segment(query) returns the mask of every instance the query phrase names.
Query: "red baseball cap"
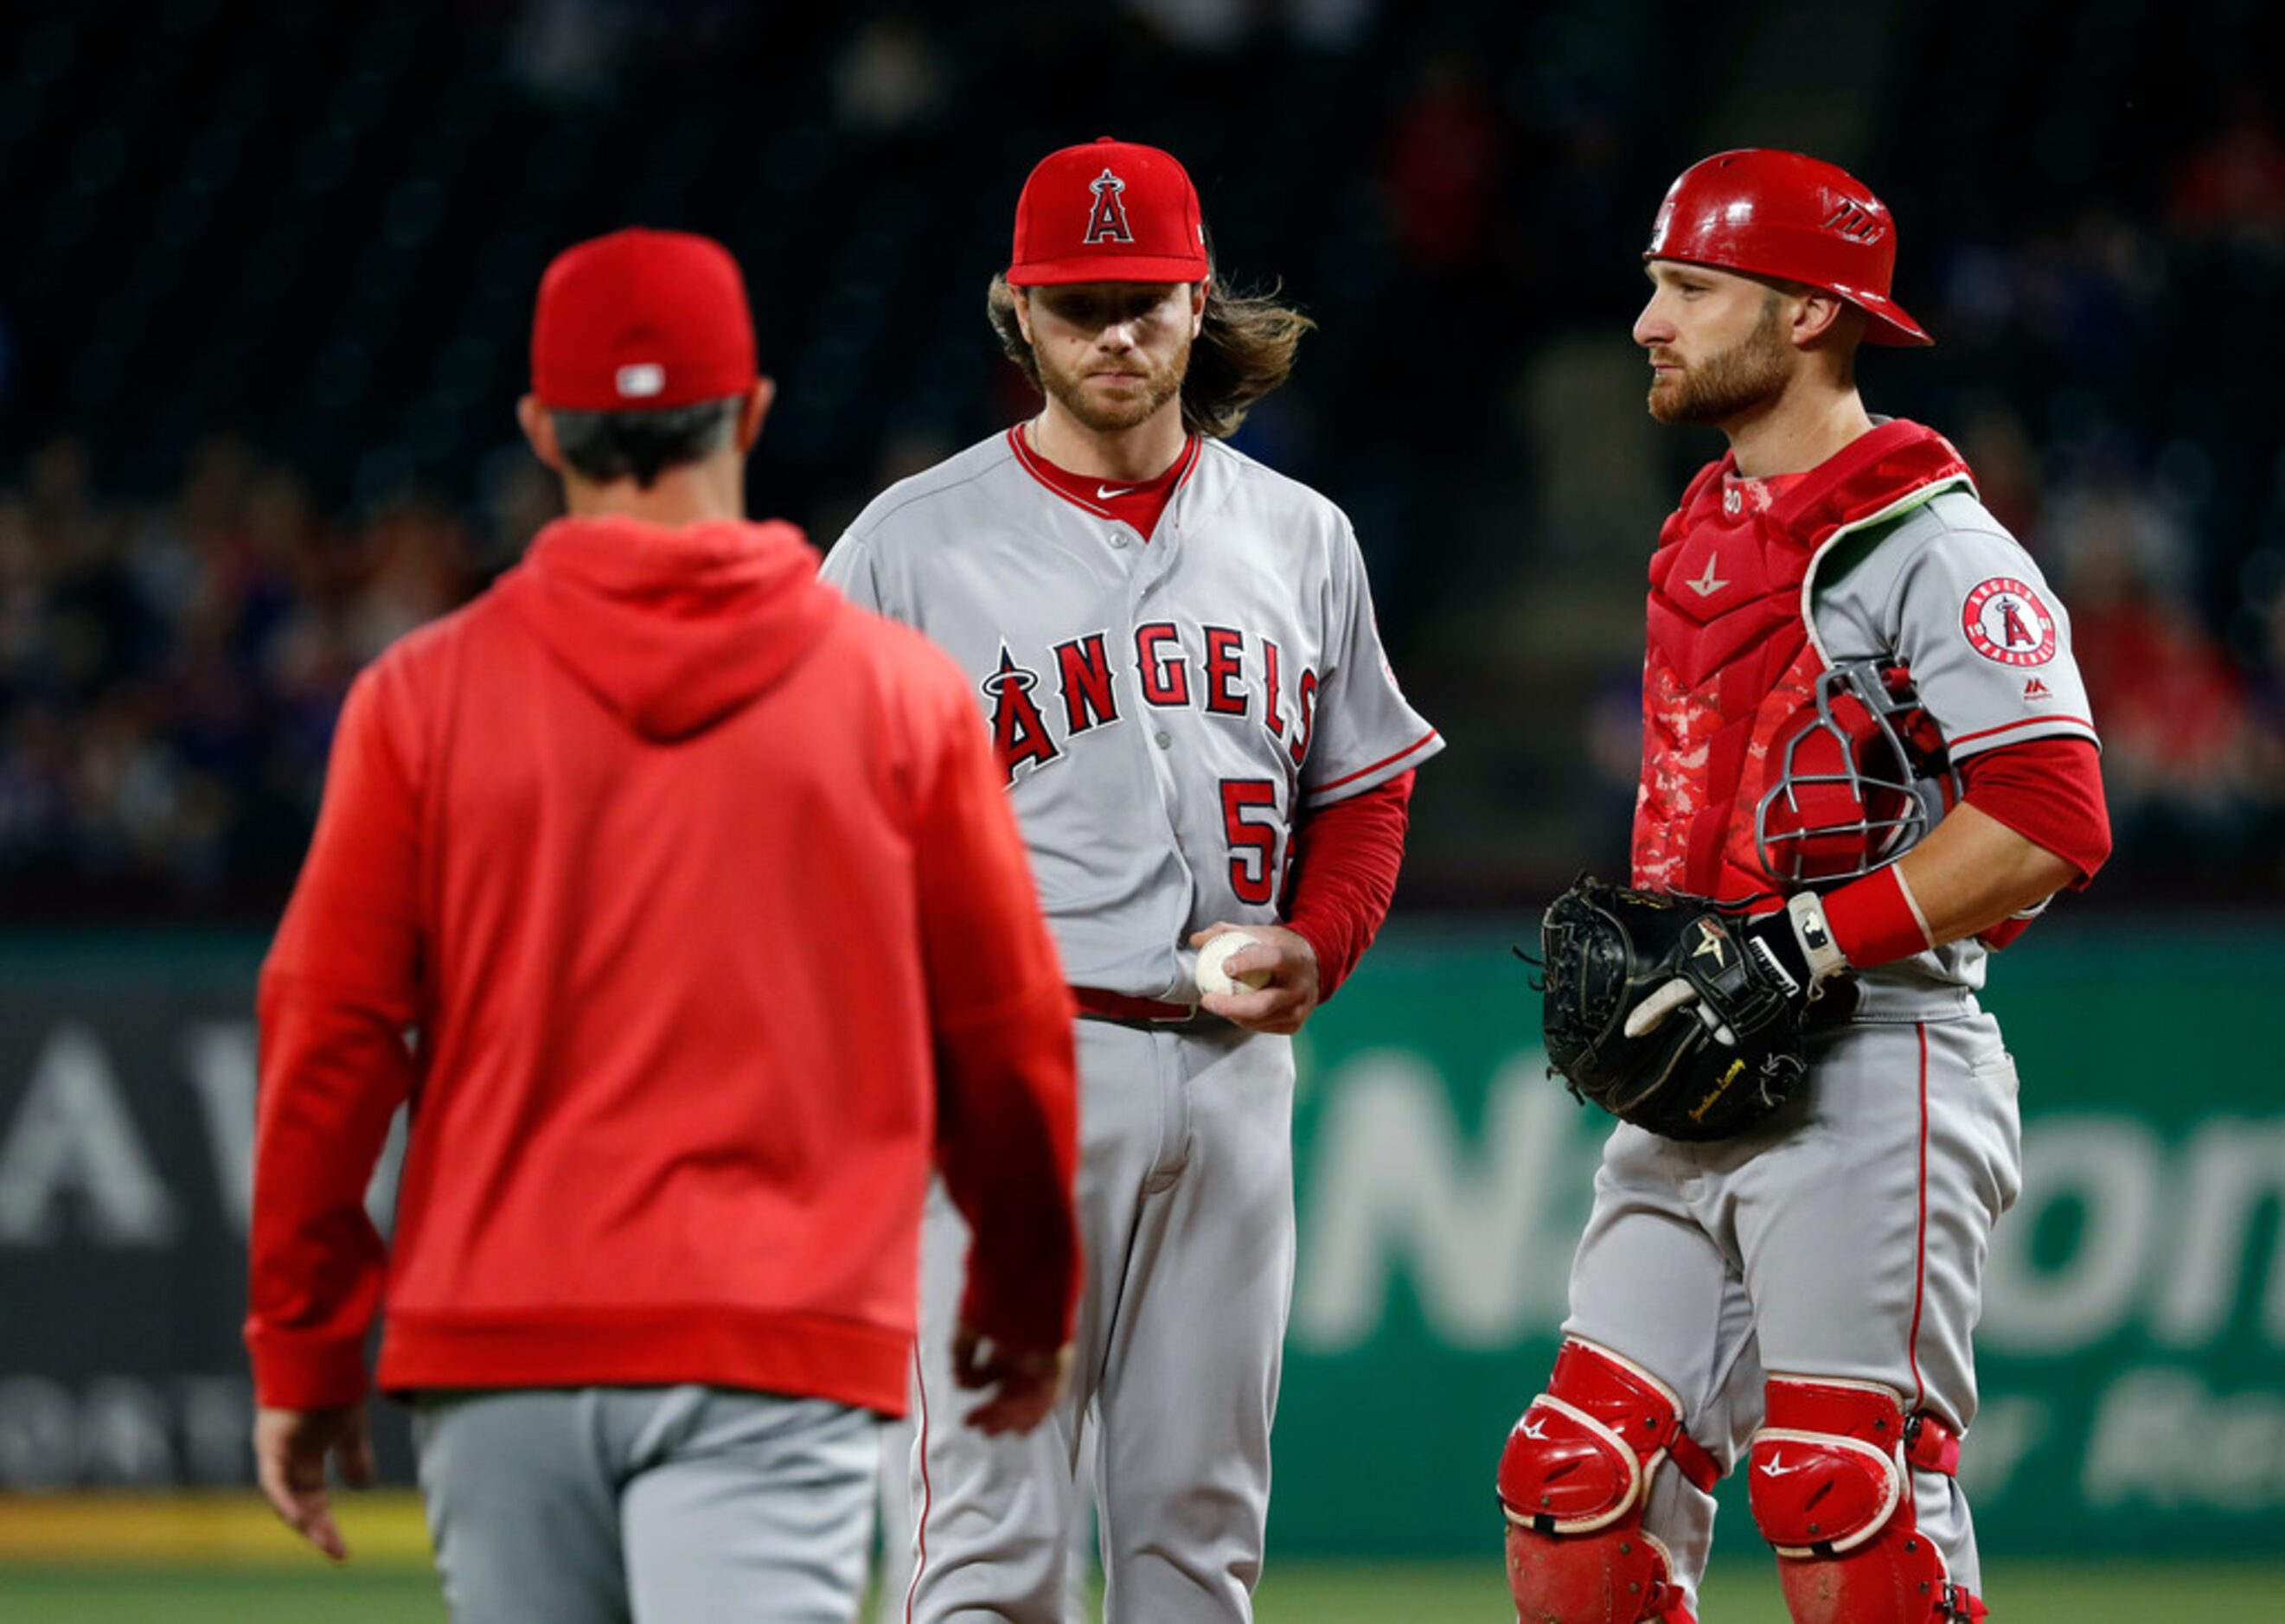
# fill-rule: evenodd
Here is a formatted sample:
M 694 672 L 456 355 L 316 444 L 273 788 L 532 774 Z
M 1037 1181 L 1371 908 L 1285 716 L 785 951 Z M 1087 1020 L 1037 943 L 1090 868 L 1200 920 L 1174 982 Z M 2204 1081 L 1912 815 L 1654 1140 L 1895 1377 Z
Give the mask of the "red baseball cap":
M 1017 204 L 1011 262 L 1004 276 L 1010 286 L 1029 286 L 1089 282 L 1195 283 L 1210 275 L 1198 194 L 1180 162 L 1161 149 L 1103 137 L 1093 143 L 1060 149 L 1038 163 L 1027 179 Z
M 580 243 L 557 255 L 541 279 L 532 336 L 532 392 L 545 406 L 578 411 L 640 411 L 670 408 L 740 395 L 757 381 L 756 345 L 742 276 L 734 259 L 718 242 L 695 234 L 634 228 Z

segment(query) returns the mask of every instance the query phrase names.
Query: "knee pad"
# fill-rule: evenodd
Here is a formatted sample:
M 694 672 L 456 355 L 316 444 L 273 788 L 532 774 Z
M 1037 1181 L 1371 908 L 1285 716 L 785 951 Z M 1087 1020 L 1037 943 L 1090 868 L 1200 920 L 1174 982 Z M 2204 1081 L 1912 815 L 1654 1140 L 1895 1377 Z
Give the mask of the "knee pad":
M 1532 1624 L 1694 1624 L 1673 1581 L 1673 1564 L 1664 1546 L 1642 1528 L 1642 1516 L 1657 1471 L 1669 1461 L 1700 1488 L 1709 1489 L 1721 1474 L 1711 1457 L 1683 1432 L 1679 1397 L 1647 1370 L 1596 1345 L 1572 1338 L 1559 1350 L 1548 1391 L 1533 1400 L 1511 1432 L 1501 1460 L 1497 1488 L 1507 1522 L 1507 1571 L 1519 1616 Z
M 1750 1444 L 1749 1489 L 1753 1518 L 1776 1553 L 1786 1604 L 1794 1624 L 1936 1624 L 1942 1620 L 1974 1621 L 1986 1616 L 1983 1602 L 1949 1580 L 1941 1554 L 1917 1528 L 1911 1476 L 1915 1466 L 1952 1475 L 1958 1462 L 1958 1439 L 1926 1411 L 1907 1415 L 1897 1392 L 1880 1384 L 1773 1377 L 1766 1387 L 1766 1420 Z

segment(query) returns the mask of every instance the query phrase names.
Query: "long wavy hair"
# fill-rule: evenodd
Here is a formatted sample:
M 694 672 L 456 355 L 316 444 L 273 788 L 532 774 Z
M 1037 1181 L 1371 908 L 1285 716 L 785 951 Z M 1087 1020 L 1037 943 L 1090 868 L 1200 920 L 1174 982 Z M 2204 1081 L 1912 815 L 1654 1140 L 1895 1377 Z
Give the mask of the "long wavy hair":
M 1260 294 L 1240 294 L 1226 287 L 1218 276 L 1209 276 L 1202 327 L 1194 342 L 1180 395 L 1184 428 L 1189 431 L 1224 439 L 1237 431 L 1252 406 L 1286 381 L 1300 336 L 1317 326 L 1312 318 L 1276 302 L 1277 286 Z M 987 315 L 1004 350 L 1035 388 L 1041 388 L 1037 359 L 1017 321 L 1015 292 L 1001 276 L 994 275 L 987 293 Z

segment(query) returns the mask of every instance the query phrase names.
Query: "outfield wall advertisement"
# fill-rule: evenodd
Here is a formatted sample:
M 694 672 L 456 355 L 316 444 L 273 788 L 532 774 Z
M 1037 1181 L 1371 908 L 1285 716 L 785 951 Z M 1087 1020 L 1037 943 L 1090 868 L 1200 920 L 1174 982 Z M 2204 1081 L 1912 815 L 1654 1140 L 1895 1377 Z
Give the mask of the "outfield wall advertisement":
M 2285 1071 L 2258 1018 L 2285 985 L 2285 938 L 2133 939 L 2049 930 L 1998 962 L 1987 1003 L 2002 1017 L 2022 1077 L 2028 1188 L 1994 1239 L 1979 1350 L 1984 1405 L 1962 1465 L 1989 1547 L 2028 1553 L 2210 1551 L 2285 1556 Z M 1283 1553 L 1401 1555 L 1479 1551 L 1498 1537 L 1490 1478 L 1507 1426 L 1544 1376 L 1604 1125 L 1544 1076 L 1532 998 L 1499 930 L 1394 930 L 1306 1036 L 1296 1123 L 1300 1256 L 1280 1416 L 1272 1537 Z M 0 1490 L 244 1482 L 249 1403 L 239 1349 L 255 1051 L 249 1004 L 259 941 L 0 941 Z M 402 1430 L 390 1428 L 389 1455 L 402 1471 Z M 387 1218 L 387 1169 L 373 1204 Z
M 2057 929 L 1995 961 L 1986 1005 L 2000 1016 L 2022 1076 L 2027 1189 L 1994 1236 L 1978 1349 L 1983 1406 L 1961 1467 L 1989 1547 L 2055 1556 L 2208 1549 L 2247 1557 L 2285 1555 L 2285 1064 L 2263 1018 L 2285 985 L 2285 939 L 2069 936 Z M 1491 1480 L 1505 1430 L 1545 1377 L 1605 1123 L 1549 1080 L 1534 1040 L 1537 1005 L 1499 934 L 1409 936 L 1313 1022 L 1297 1130 L 1301 1171 L 1300 1264 L 1280 1418 L 1273 1528 L 1282 1549 L 1480 1550 L 1497 1533 Z M 1735 1480 L 1724 1489 L 1735 1526 L 1744 1516 Z

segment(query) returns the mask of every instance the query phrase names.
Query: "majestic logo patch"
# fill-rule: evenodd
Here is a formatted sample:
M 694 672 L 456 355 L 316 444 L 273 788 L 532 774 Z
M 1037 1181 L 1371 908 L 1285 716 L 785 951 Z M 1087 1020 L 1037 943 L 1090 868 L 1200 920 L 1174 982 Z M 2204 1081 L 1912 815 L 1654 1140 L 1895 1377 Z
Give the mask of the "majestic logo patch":
M 1089 216 L 1082 242 L 1091 245 L 1104 242 L 1132 243 L 1134 239 L 1120 197 L 1127 184 L 1106 167 L 1102 175 L 1089 184 L 1095 200 Z
M 2002 577 L 1985 580 L 1970 592 L 1963 607 L 1962 630 L 1972 647 L 1982 656 L 2004 665 L 2021 668 L 2045 664 L 2056 655 L 2058 642 L 2054 617 L 2030 586 L 2019 579 Z
M 2042 700 L 2050 699 L 2053 696 L 2051 689 L 2038 676 L 2027 679 L 2023 691 L 2023 697 L 2027 700 Z

